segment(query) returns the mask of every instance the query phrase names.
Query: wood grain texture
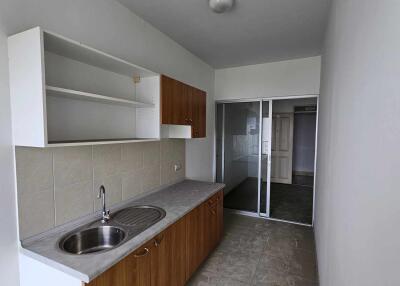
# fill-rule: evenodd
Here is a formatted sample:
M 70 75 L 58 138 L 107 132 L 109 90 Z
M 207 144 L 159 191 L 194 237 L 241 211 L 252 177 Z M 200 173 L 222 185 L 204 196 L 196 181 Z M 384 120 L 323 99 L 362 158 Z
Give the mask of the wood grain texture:
M 126 260 L 122 260 L 122 261 L 118 263 L 102 274 L 89 283 L 83 285 L 94 286 L 109 286 L 113 285 L 124 286 L 130 285 L 127 282 L 126 277 L 127 279 L 126 272 Z
M 160 80 L 160 86 L 161 84 L 160 92 L 161 94 L 160 99 L 160 103 L 161 109 L 160 107 L 161 116 L 160 116 L 162 125 L 163 124 L 173 124 L 173 120 L 172 116 L 173 112 L 173 90 L 174 80 L 164 75 L 161 75 Z
M 205 92 L 198 89 L 193 89 L 192 94 L 192 119 L 193 117 L 192 124 L 192 137 L 195 138 L 199 138 L 206 137 L 206 94 Z
M 161 77 L 161 106 L 160 110 L 161 114 L 161 124 L 192 125 L 192 138 L 199 138 L 206 137 L 206 93 L 203 91 L 163 75 Z
M 205 239 L 205 205 L 204 203 L 191 211 L 186 217 L 186 276 L 186 280 L 190 280 L 189 279 L 197 269 L 205 257 L 206 248 Z
M 155 248 L 151 254 L 152 262 L 152 277 L 151 286 L 181 286 L 185 285 L 186 279 L 185 273 L 186 253 L 186 226 L 184 218 L 180 220 L 171 226 L 165 231 L 159 235 L 154 240 Z
M 122 261 L 125 261 L 126 273 L 125 271 L 126 279 L 126 284 L 122 286 L 129 286 L 133 285 L 138 286 L 147 286 L 151 285 L 151 256 L 154 246 L 152 240 L 131 254 L 126 258 Z M 109 286 L 121 286 L 116 284 L 108 285 Z

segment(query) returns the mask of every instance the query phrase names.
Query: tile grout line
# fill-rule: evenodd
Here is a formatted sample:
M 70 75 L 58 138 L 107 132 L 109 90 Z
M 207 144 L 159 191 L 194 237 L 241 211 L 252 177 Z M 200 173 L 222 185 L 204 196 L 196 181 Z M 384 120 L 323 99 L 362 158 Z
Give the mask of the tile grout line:
M 95 213 L 95 201 L 94 190 L 95 186 L 94 175 L 94 149 L 93 145 L 90 146 L 91 150 L 91 164 L 92 182 L 92 213 Z
M 53 188 L 53 208 L 54 214 L 53 223 L 54 223 L 53 227 L 56 227 L 57 216 L 56 213 L 56 201 L 55 184 L 55 165 L 54 154 L 54 150 L 51 150 L 52 162 L 52 170 Z

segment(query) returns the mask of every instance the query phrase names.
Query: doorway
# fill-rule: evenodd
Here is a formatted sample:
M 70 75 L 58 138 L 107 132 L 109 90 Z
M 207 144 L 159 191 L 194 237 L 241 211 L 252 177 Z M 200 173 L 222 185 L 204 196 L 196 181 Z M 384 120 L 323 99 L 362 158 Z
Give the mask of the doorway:
M 277 100 L 272 103 L 274 107 L 273 112 L 272 134 L 271 138 L 272 142 L 271 182 L 270 187 L 270 218 L 305 224 L 312 224 L 313 218 L 314 176 L 316 130 L 317 116 L 317 98 L 299 99 Z
M 315 148 L 317 120 L 317 96 L 307 98 L 271 99 L 237 102 L 219 102 L 216 106 L 216 181 L 226 183 L 224 203 L 225 208 L 250 215 L 311 225 L 313 218 Z

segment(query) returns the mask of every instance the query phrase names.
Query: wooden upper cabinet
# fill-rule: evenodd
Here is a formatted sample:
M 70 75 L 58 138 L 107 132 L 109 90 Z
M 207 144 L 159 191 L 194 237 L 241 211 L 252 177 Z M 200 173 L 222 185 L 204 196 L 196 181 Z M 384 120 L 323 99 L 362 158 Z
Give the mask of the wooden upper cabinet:
M 173 122 L 173 115 L 174 91 L 174 87 L 175 81 L 172 79 L 168 77 L 162 75 L 161 78 L 161 97 L 160 95 L 161 103 L 161 110 L 160 108 L 161 116 L 161 123 L 166 124 L 176 124 L 174 123 Z
M 199 138 L 206 137 L 206 93 L 200 90 L 196 89 L 195 89 L 192 94 L 192 116 L 193 120 L 192 125 L 192 137 L 195 138 Z
M 192 137 L 197 138 L 206 137 L 206 93 L 198 89 L 163 75 L 161 77 L 161 124 L 188 125 L 192 125 Z

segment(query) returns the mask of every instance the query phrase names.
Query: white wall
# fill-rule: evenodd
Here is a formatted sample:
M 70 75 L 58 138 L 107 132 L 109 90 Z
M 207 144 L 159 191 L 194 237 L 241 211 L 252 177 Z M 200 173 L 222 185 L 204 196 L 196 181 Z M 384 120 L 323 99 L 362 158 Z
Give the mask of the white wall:
M 316 236 L 320 282 L 320 286 L 389 286 L 400 285 L 399 267 L 400 263 L 400 204 L 399 169 L 400 155 L 398 151 L 400 136 L 399 120 L 400 116 L 400 36 L 400 0 L 333 0 L 332 7 L 323 56 L 318 148 L 315 232 Z
M 0 237 L 0 285 L 15 286 L 19 284 L 18 271 L 17 224 L 16 219 L 16 198 L 14 188 L 14 167 L 11 130 L 11 116 L 10 99 L 8 81 L 8 68 L 7 45 L 7 38 L 3 31 L 3 28 L 0 22 L 0 192 L 1 196 L 0 203 L 0 224 L 1 228 Z
M 186 172 L 188 177 L 209 180 L 213 177 L 213 164 L 214 106 L 213 102 L 214 74 L 213 69 L 146 22 L 115 1 L 105 0 L 88 0 L 84 1 L 74 0 L 65 1 L 61 0 L 41 0 L 35 1 L 13 0 L 2 0 L 0 4 L 0 20 L 3 24 L 7 35 L 14 34 L 35 26 L 39 26 L 49 30 L 89 45 L 147 68 L 156 72 L 167 74 L 177 79 L 207 91 L 208 110 L 207 119 L 207 139 L 187 141 Z
M 319 94 L 321 57 L 306 58 L 279 62 L 278 62 L 223 69 L 215 71 L 215 100 L 241 99 L 251 99 L 263 97 L 276 97 L 296 95 Z

